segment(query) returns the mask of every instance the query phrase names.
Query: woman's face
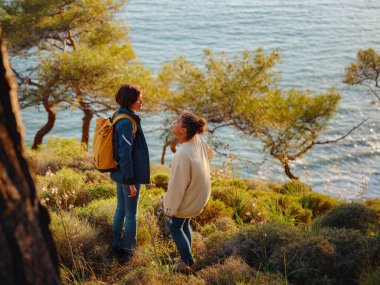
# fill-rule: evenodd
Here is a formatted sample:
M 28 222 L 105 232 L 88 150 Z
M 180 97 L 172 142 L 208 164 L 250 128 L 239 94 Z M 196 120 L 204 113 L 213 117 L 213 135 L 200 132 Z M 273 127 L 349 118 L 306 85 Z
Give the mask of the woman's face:
M 143 104 L 142 94 L 141 93 L 138 97 L 136 102 L 132 104 L 131 103 L 130 109 L 133 111 L 137 111 L 141 109 Z
M 183 119 L 180 115 L 177 119 L 172 122 L 172 132 L 177 138 L 185 133 L 186 133 L 186 128 L 183 128 L 182 123 L 183 125 Z

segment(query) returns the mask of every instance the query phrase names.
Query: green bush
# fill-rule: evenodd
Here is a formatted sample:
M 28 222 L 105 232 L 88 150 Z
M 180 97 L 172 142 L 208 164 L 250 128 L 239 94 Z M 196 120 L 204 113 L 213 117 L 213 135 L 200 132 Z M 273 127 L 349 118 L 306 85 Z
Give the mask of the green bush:
M 79 219 L 69 212 L 63 212 L 59 215 L 53 212 L 52 211 L 51 218 L 50 229 L 52 233 L 57 249 L 60 260 L 65 266 L 72 268 L 73 266 L 73 256 L 71 256 L 71 250 L 75 256 L 74 255 L 74 260 L 79 257 L 88 257 L 91 253 L 96 245 L 98 233 L 96 229 L 89 224 L 86 220 Z
M 258 199 L 250 198 L 252 199 L 247 199 L 243 205 L 242 204 L 242 209 L 240 213 L 239 212 L 239 216 L 243 222 L 249 224 L 253 224 L 265 222 L 269 220 L 269 214 L 267 206 L 263 202 Z
M 364 233 L 371 231 L 378 231 L 379 221 L 376 211 L 365 206 L 365 205 L 357 203 L 348 203 L 333 208 L 325 214 L 321 216 L 314 221 L 314 226 L 321 227 L 339 228 L 354 229 L 358 230 Z
M 270 270 L 282 272 L 285 277 L 293 284 L 335 284 L 335 247 L 327 239 L 317 236 L 319 237 L 305 237 L 284 243 L 281 247 L 277 247 L 269 259 Z
M 59 208 L 63 209 L 67 209 L 71 208 L 75 205 L 75 201 L 77 193 L 84 187 L 86 178 L 84 174 L 79 173 L 72 169 L 64 167 L 55 173 L 50 172 L 45 176 L 37 176 L 37 186 L 42 203 L 55 210 Z
M 216 233 L 219 232 L 232 232 L 232 233 L 237 231 L 237 226 L 233 219 L 229 217 L 223 217 L 218 219 L 213 223 L 209 223 L 200 229 L 201 234 L 206 237 Z
M 299 195 L 308 193 L 312 191 L 311 187 L 305 184 L 298 180 L 293 180 L 295 179 L 284 182 L 281 186 L 281 188 L 275 190 L 282 194 L 295 195 Z
M 210 199 L 201 214 L 193 219 L 196 225 L 196 227 L 201 226 L 201 227 L 209 223 L 213 223 L 214 222 L 220 218 L 224 217 L 228 217 L 231 218 L 233 214 L 233 210 L 229 207 L 228 207 L 222 202 L 223 201 Z
M 256 179 L 243 178 L 242 180 L 247 187 L 247 190 L 259 190 L 269 192 L 280 192 L 281 186 L 275 183 L 271 182 L 266 182 L 262 180 Z
M 272 199 L 268 203 L 269 212 L 270 218 L 273 222 L 286 224 L 291 225 L 296 225 L 302 222 L 305 223 L 310 223 L 312 214 L 310 210 L 303 209 L 301 204 L 300 204 L 299 200 L 296 196 L 292 196 L 280 194 L 275 195 L 277 196 L 272 196 Z
M 232 208 L 234 213 L 234 217 L 238 222 L 247 223 L 256 223 L 266 221 L 269 217 L 266 205 L 258 199 L 253 198 L 251 194 L 247 191 L 242 188 L 231 188 L 222 184 L 219 179 L 218 186 L 213 187 L 212 196 L 214 200 L 219 200 L 225 203 L 228 207 Z M 230 185 L 230 181 L 227 181 L 227 185 Z M 239 181 L 236 184 L 242 186 Z
M 304 196 L 302 196 L 300 200 L 303 207 L 311 210 L 314 218 L 318 216 L 319 215 L 326 213 L 328 211 L 332 208 L 339 205 L 339 202 L 329 197 L 329 196 L 317 193 L 309 193 Z
M 330 243 L 334 245 L 336 254 L 336 263 L 335 267 L 337 270 L 335 273 L 335 277 L 337 277 L 336 284 L 352 284 L 354 280 L 358 279 L 363 267 L 380 265 L 380 243 L 375 238 L 363 235 L 360 231 L 350 229 L 326 228 L 321 230 L 320 235 L 327 239 Z
M 75 215 L 81 219 L 85 219 L 96 226 L 101 234 L 100 239 L 106 242 L 111 241 L 112 237 L 112 232 L 113 218 L 115 210 L 116 204 L 116 198 L 111 198 L 103 200 L 95 200 L 91 202 L 91 203 L 84 207 L 79 207 L 74 209 L 73 212 Z
M 32 168 L 37 175 L 45 175 L 49 168 L 53 173 L 64 167 L 68 167 L 76 169 L 80 171 L 93 170 L 94 168 L 93 158 L 84 145 L 76 139 L 72 138 L 50 137 L 47 143 L 40 145 L 39 150 L 27 150 L 30 157 L 30 161 Z
M 378 217 L 380 217 L 380 198 L 372 198 L 370 199 L 366 199 L 365 201 L 365 205 L 374 210 L 377 212 Z
M 73 204 L 77 207 L 82 207 L 94 200 L 101 199 L 107 199 L 113 197 L 115 197 L 116 193 L 116 188 L 115 183 L 114 183 L 110 181 L 106 181 L 108 182 L 98 183 L 93 183 L 85 185 L 84 187 L 77 192 L 75 199 L 75 204 Z
M 140 195 L 139 205 L 140 209 L 148 210 L 154 209 L 156 213 L 159 209 L 161 204 L 160 203 L 160 199 L 165 193 L 164 189 L 162 188 L 147 188 L 143 186 L 142 186 L 141 190 Z
M 206 284 L 215 285 L 245 284 L 249 284 L 254 278 L 254 273 L 253 269 L 248 266 L 241 258 L 237 257 L 230 257 L 222 264 L 216 264 L 212 266 L 207 267 L 199 271 L 198 275 L 204 280 Z
M 240 179 L 216 179 L 212 181 L 212 189 L 220 187 L 230 189 L 238 189 L 247 190 L 247 185 Z
M 247 264 L 263 271 L 271 271 L 269 260 L 274 252 L 279 248 L 287 244 L 298 240 L 302 237 L 302 233 L 296 228 L 281 224 L 267 223 L 269 224 L 247 226 L 238 232 L 224 243 L 223 253 L 227 256 L 233 255 L 235 254 L 243 258 Z
M 160 188 L 167 189 L 169 181 L 169 175 L 165 173 L 160 173 L 153 175 L 151 178 L 151 185 L 152 183 L 154 187 Z

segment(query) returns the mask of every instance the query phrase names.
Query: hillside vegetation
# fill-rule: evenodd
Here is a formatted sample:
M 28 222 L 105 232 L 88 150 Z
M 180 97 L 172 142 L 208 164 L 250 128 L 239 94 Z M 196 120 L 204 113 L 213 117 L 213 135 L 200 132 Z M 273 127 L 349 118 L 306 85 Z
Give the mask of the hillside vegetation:
M 138 243 L 136 253 L 129 262 L 121 264 L 111 257 L 109 248 L 112 236 L 113 216 L 116 204 L 115 185 L 107 176 L 94 169 L 91 156 L 76 139 L 51 138 L 49 142 L 37 150 L 29 152 L 31 164 L 36 176 L 38 195 L 42 203 L 48 207 L 51 215 L 51 229 L 57 246 L 61 267 L 61 276 L 63 284 L 242 284 L 380 284 L 380 199 L 350 202 L 340 201 L 312 191 L 311 187 L 296 180 L 289 181 L 279 184 L 252 179 L 238 179 L 229 173 L 216 169 L 212 170 L 212 197 L 201 215 L 192 221 L 194 235 L 193 252 L 195 259 L 196 274 L 187 276 L 173 272 L 172 258 L 176 257 L 176 248 L 167 230 L 158 202 L 167 187 L 169 168 L 153 164 L 151 184 L 141 189 L 138 217 Z

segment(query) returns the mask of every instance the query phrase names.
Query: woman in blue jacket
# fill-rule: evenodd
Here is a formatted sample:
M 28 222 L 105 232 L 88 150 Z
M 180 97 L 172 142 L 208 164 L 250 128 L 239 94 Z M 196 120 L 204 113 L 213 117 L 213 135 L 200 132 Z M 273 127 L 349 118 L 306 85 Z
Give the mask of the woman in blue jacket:
M 137 209 L 141 184 L 148 184 L 150 181 L 150 169 L 149 156 L 147 144 L 141 127 L 140 118 L 135 112 L 141 109 L 143 102 L 142 93 L 137 87 L 130 85 L 122 85 L 118 91 L 115 97 L 117 103 L 120 107 L 115 114 L 114 119 L 119 114 L 124 113 L 129 115 L 135 120 L 137 127 L 137 131 L 134 137 L 133 124 L 131 120 L 124 118 L 119 120 L 114 126 L 114 155 L 115 159 L 118 163 L 118 167 L 110 173 L 110 178 L 117 183 L 117 205 L 114 217 L 113 226 L 113 232 L 112 251 L 115 257 L 126 261 L 133 253 L 136 245 L 137 225 Z M 125 235 L 123 235 L 123 228 L 125 222 Z

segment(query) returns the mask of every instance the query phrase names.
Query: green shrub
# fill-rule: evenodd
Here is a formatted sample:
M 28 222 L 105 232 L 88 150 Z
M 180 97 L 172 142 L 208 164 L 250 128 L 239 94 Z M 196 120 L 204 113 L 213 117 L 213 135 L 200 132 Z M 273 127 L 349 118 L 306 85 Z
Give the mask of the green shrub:
M 116 194 L 116 188 L 115 184 L 110 181 L 106 181 L 108 182 L 98 183 L 94 183 L 88 184 L 78 191 L 75 198 L 75 206 L 78 207 L 82 207 L 94 200 L 101 199 L 107 199 L 115 196 Z
M 162 235 L 157 218 L 153 213 L 152 211 L 146 211 L 142 212 L 141 210 L 138 211 L 138 215 L 137 238 L 137 242 L 139 246 L 142 246 L 147 244 L 158 243 L 159 237 L 163 236 Z
M 106 242 L 111 241 L 112 237 L 112 232 L 113 218 L 116 206 L 116 198 L 110 198 L 103 200 L 95 200 L 90 203 L 84 207 L 79 207 L 74 209 L 73 212 L 77 217 L 88 220 L 90 223 L 95 224 L 99 231 L 101 236 L 100 239 Z
M 252 199 L 247 199 L 243 206 L 239 216 L 244 223 L 253 224 L 265 222 L 269 220 L 269 214 L 267 206 L 258 199 L 250 198 Z
M 272 191 L 276 192 L 280 192 L 281 186 L 275 183 L 270 182 L 266 182 L 262 180 L 256 179 L 243 178 L 242 180 L 247 187 L 247 190 L 259 190 L 268 192 L 272 192 Z
M 167 189 L 169 181 L 169 175 L 165 173 L 160 173 L 153 175 L 151 178 L 151 184 L 155 185 L 153 186 L 159 188 Z
M 88 257 L 95 246 L 98 234 L 97 230 L 93 227 L 85 220 L 79 219 L 69 212 L 63 212 L 59 215 L 53 212 L 51 212 L 51 218 L 50 229 L 52 233 L 57 249 L 60 260 L 66 267 L 73 268 L 73 259 L 71 255 L 71 250 L 75 255 L 74 259 L 80 257 Z
M 206 237 L 204 239 L 204 243 L 206 248 L 204 258 L 202 259 L 198 259 L 197 262 L 200 266 L 204 267 L 218 263 L 223 262 L 227 258 L 233 254 L 233 252 L 225 252 L 225 245 L 228 240 L 232 238 L 237 231 L 237 228 L 233 228 L 232 231 L 219 231 L 217 230 L 211 233 Z
M 295 195 L 299 195 L 308 193 L 312 191 L 310 186 L 307 185 L 298 180 L 293 180 L 295 179 L 284 182 L 281 186 L 281 188 L 278 188 L 274 191 L 280 191 L 278 192 L 282 194 Z
M 226 256 L 234 255 L 235 254 L 243 258 L 247 264 L 263 271 L 270 271 L 270 267 L 269 260 L 271 256 L 276 250 L 284 245 L 300 239 L 302 237 L 302 233 L 296 228 L 281 224 L 267 223 L 269 224 L 247 226 L 238 232 L 225 242 L 224 245 L 223 251 Z
M 368 266 L 375 266 L 379 264 L 380 260 L 380 243 L 374 238 L 363 235 L 360 231 L 350 229 L 326 228 L 321 230 L 320 235 L 327 239 L 330 243 L 334 245 L 336 254 L 336 264 L 335 268 L 337 269 L 335 275 L 338 279 L 336 284 L 352 284 L 353 280 L 357 280 L 360 274 L 361 268 Z
M 222 201 L 210 199 L 201 214 L 193 219 L 196 225 L 196 227 L 201 226 L 201 227 L 209 223 L 212 223 L 218 219 L 223 217 L 227 217 L 231 218 L 233 214 L 233 210 L 225 205 Z
M 157 212 L 161 206 L 160 202 L 161 196 L 162 196 L 166 193 L 165 192 L 163 188 L 149 188 L 143 187 L 141 188 L 139 204 L 140 209 L 146 210 L 150 209 L 148 210 L 154 209 L 156 213 Z
M 373 198 L 369 199 L 366 199 L 364 203 L 365 203 L 365 205 L 374 210 L 377 212 L 378 217 L 380 217 L 380 198 Z
M 84 145 L 76 139 L 72 138 L 50 137 L 47 143 L 40 145 L 39 150 L 27 150 L 30 157 L 30 161 L 32 168 L 37 175 L 45 175 L 49 168 L 53 173 L 64 167 L 68 167 L 76 169 L 80 171 L 93 170 L 94 168 L 93 158 Z
M 348 203 L 333 208 L 325 214 L 316 219 L 317 220 L 313 223 L 321 227 L 355 229 L 365 233 L 369 231 L 377 231 L 379 226 L 379 220 L 375 211 L 369 208 L 364 205 L 357 203 Z
M 304 237 L 283 244 L 281 247 L 277 247 L 269 259 L 269 263 L 271 270 L 282 272 L 285 277 L 293 284 L 335 284 L 335 260 L 335 247 L 326 239 L 322 237 L 312 237 L 308 238 Z
M 241 188 L 235 189 L 221 184 L 214 187 L 212 192 L 212 196 L 214 200 L 219 200 L 225 203 L 229 207 L 233 209 L 234 213 L 234 217 L 238 222 L 247 223 L 256 223 L 266 221 L 269 217 L 266 205 L 257 199 L 253 198 L 251 194 L 247 191 Z
M 240 179 L 216 179 L 212 181 L 212 189 L 220 187 L 231 189 L 238 189 L 247 190 L 247 185 Z
M 254 278 L 254 273 L 253 269 L 248 266 L 241 258 L 237 257 L 230 257 L 222 264 L 216 264 L 212 266 L 207 267 L 198 272 L 199 275 L 207 284 L 214 285 L 247 284 L 249 284 Z
M 213 223 L 218 231 L 223 232 L 227 232 L 227 231 L 231 232 L 235 232 L 237 229 L 236 222 L 235 224 L 234 220 L 228 217 L 223 217 L 218 219 Z
M 63 209 L 67 209 L 71 208 L 75 205 L 75 201 L 77 193 L 84 187 L 85 183 L 85 174 L 79 173 L 72 169 L 64 167 L 55 173 L 48 172 L 47 176 L 37 176 L 37 182 L 39 194 L 42 203 L 55 210 L 59 208 Z
M 332 208 L 339 205 L 339 202 L 329 197 L 329 196 L 317 193 L 309 193 L 304 196 L 301 197 L 300 201 L 304 208 L 310 209 L 312 212 L 314 218 L 318 216 L 319 215 L 323 214 L 330 210 Z
M 296 225 L 300 223 L 300 222 L 307 223 L 311 221 L 311 215 L 312 217 L 311 211 L 303 209 L 297 197 L 293 196 L 286 195 L 278 194 L 272 198 L 268 203 L 269 210 L 269 214 L 272 221 L 276 223 L 282 223 L 290 225 Z
M 232 232 L 236 232 L 237 228 L 237 226 L 233 219 L 229 217 L 223 217 L 218 219 L 213 223 L 209 223 L 200 229 L 201 234 L 206 237 L 216 233 L 219 232 L 228 232 L 226 231 Z

